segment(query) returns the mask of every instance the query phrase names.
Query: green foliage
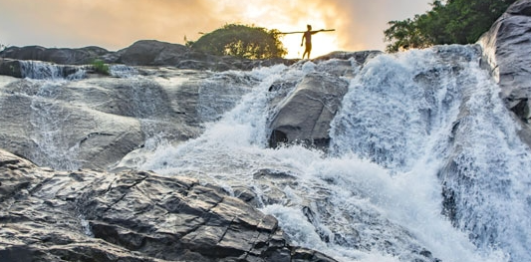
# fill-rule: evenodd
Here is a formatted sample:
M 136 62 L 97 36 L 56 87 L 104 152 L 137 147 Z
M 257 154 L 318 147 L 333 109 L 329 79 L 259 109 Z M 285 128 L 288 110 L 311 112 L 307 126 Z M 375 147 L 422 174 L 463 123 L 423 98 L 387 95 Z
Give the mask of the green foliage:
M 467 44 L 476 42 L 482 34 L 489 30 L 492 25 L 503 13 L 512 4 L 518 0 L 444 0 L 444 4 L 441 0 L 436 0 L 432 2 L 432 9 L 424 14 L 420 15 L 416 15 L 414 19 L 408 19 L 401 21 L 389 21 L 390 27 L 384 31 L 385 37 L 385 41 L 391 43 L 385 48 L 389 52 L 395 52 L 402 48 L 422 48 L 434 45 L 449 44 Z
M 96 59 L 91 63 L 92 67 L 95 71 L 95 72 L 106 75 L 110 75 L 110 71 L 109 66 L 102 61 L 103 60 Z
M 224 55 L 235 56 L 250 59 L 261 59 L 282 57 L 288 53 L 280 40 L 280 35 L 278 30 L 268 30 L 264 28 L 252 26 L 235 24 L 229 24 L 212 32 L 204 35 L 195 42 L 189 41 L 185 44 L 193 49 L 216 55 Z

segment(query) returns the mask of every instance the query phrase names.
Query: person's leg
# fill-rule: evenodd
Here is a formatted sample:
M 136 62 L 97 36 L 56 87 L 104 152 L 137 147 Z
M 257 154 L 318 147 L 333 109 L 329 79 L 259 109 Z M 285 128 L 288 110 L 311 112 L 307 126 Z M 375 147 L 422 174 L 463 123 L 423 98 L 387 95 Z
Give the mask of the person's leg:
M 303 60 L 306 54 L 307 54 L 307 58 L 309 59 L 311 50 L 312 46 L 311 48 L 311 43 L 306 43 L 305 48 L 305 50 L 302 57 Z

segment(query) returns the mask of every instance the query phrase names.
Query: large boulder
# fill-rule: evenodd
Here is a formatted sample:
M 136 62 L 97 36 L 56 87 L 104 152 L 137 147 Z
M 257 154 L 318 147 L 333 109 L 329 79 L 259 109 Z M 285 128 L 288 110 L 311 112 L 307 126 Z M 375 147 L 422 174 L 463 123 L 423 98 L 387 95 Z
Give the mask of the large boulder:
M 145 261 L 221 261 L 314 261 L 331 262 L 335 260 L 321 253 L 290 245 L 274 217 L 264 214 L 238 199 L 229 196 L 219 187 L 202 184 L 195 180 L 182 177 L 164 177 L 145 172 L 126 171 L 119 173 L 105 173 L 88 170 L 81 170 L 74 172 L 62 172 L 38 168 L 30 162 L 0 149 L 0 219 L 2 226 L 0 233 L 0 256 L 3 262 L 13 262 L 110 261 L 138 262 Z
M 119 57 L 118 62 L 128 65 L 163 65 L 176 64 L 180 57 L 191 51 L 189 48 L 183 45 L 167 43 L 153 40 L 142 40 L 136 42 L 128 48 L 118 51 Z
M 46 48 L 39 46 L 28 46 L 24 47 L 9 47 L 2 52 L 2 57 L 20 60 L 34 60 L 50 62 L 58 64 L 65 64 L 74 65 L 89 64 L 94 60 L 109 53 L 109 51 L 99 47 L 87 47 L 74 49 L 66 48 Z
M 276 106 L 277 113 L 273 119 L 270 126 L 272 132 L 270 136 L 270 146 L 275 147 L 282 143 L 302 143 L 315 146 L 322 148 L 327 148 L 330 140 L 328 132 L 330 128 L 330 123 L 334 117 L 340 106 L 342 100 L 348 89 L 348 82 L 340 78 L 316 73 L 311 73 L 306 75 L 293 92 Z
M 531 50 L 531 34 L 528 33 L 531 29 L 531 0 L 521 0 L 516 2 L 508 8 L 506 12 L 494 23 L 490 30 L 483 35 L 478 42 L 483 47 L 485 60 L 491 71 L 494 78 L 499 84 L 502 90 L 501 95 L 505 102 L 508 108 L 510 108 L 522 122 L 524 128 L 521 132 L 522 138 L 531 146 L 531 129 L 528 124 L 531 118 L 531 87 L 529 66 L 531 63 L 531 57 L 528 50 Z
M 8 59 L 1 59 L 0 62 L 0 75 L 9 76 L 20 78 L 24 76 L 23 75 L 21 68 L 21 64 L 19 61 Z
M 121 63 L 129 65 L 173 66 L 177 68 L 184 69 L 211 70 L 215 71 L 238 70 L 250 70 L 257 67 L 264 66 L 271 66 L 277 64 L 282 64 L 291 65 L 296 61 L 279 58 L 260 60 L 252 60 L 229 56 L 215 56 L 194 50 L 182 45 L 162 42 L 154 40 L 142 40 L 135 43 L 129 47 L 119 51 L 115 54 L 118 58 L 117 63 Z

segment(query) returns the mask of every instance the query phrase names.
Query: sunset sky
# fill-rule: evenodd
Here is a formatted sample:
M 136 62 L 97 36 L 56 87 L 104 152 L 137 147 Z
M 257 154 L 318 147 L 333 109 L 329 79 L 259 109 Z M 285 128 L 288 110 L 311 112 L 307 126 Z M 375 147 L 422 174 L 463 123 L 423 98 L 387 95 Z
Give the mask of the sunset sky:
M 307 24 L 311 24 L 314 30 L 325 29 L 336 29 L 336 32 L 314 34 L 312 57 L 335 51 L 385 50 L 383 31 L 388 28 L 387 21 L 411 18 L 416 14 L 421 14 L 430 9 L 431 0 L 193 0 L 0 0 L 0 44 L 16 46 L 40 45 L 46 47 L 63 47 L 74 48 L 88 46 L 98 46 L 114 51 L 127 47 L 138 40 L 153 39 L 166 42 L 184 44 L 185 37 L 189 40 L 196 40 L 201 36 L 199 32 L 210 32 L 228 23 L 254 24 L 256 26 L 283 31 L 305 31 Z M 302 34 L 285 36 L 282 41 L 289 51 L 287 58 L 300 57 L 303 51 L 300 46 Z

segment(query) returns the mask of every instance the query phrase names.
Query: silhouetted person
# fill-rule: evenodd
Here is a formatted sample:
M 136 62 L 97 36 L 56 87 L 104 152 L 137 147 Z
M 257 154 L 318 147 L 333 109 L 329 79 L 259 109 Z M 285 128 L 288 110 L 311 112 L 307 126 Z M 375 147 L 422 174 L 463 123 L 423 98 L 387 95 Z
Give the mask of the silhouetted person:
M 315 31 L 311 31 L 312 28 L 311 25 L 307 25 L 307 31 L 303 33 L 303 34 L 301 42 L 301 46 L 303 46 L 304 41 L 306 38 L 305 45 L 305 50 L 303 54 L 302 58 L 303 60 L 306 54 L 307 54 L 308 59 L 309 59 L 312 47 L 311 39 L 311 35 L 312 35 L 324 30 Z

